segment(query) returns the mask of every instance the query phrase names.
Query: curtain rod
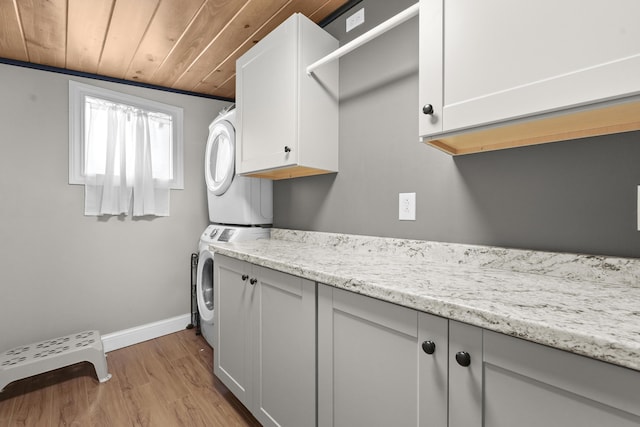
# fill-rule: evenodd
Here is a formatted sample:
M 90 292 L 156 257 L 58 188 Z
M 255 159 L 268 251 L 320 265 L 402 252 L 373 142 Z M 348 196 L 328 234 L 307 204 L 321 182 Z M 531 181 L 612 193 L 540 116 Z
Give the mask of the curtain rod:
M 391 29 L 415 16 L 419 14 L 419 3 L 417 3 L 412 6 L 399 13 L 391 18 L 375 27 L 343 46 L 308 66 L 306 70 L 307 75 L 311 75 L 315 69 L 324 64 L 339 58 Z

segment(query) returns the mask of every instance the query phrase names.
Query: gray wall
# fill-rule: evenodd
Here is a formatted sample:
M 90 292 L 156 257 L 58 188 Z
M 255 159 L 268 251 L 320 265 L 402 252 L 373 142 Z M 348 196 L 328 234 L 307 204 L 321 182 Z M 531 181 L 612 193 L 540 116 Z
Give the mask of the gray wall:
M 203 176 L 203 158 L 209 123 L 227 103 L 213 100 L 112 83 L 71 77 L 76 80 L 179 106 L 184 109 L 185 190 L 171 190 L 171 216 L 164 218 L 134 220 L 115 217 L 104 219 L 83 216 L 84 186 L 68 184 L 68 76 L 54 73 L 0 64 L 0 236 L 0 351 L 17 345 L 88 329 L 98 329 L 104 334 L 184 314 L 190 313 L 189 280 L 190 254 L 196 250 L 197 239 L 208 223 L 205 186 Z
M 338 174 L 279 181 L 274 186 L 274 222 L 277 227 L 524 248 L 636 257 L 640 256 L 640 233 L 636 229 L 636 188 L 640 181 L 640 132 L 636 132 L 456 157 L 452 157 L 418 142 L 418 26 L 415 18 L 340 59 L 340 170 Z M 343 44 L 415 2 L 409 1 L 366 0 L 326 27 Z M 417 192 L 417 221 L 398 221 L 398 196 L 400 192 Z M 345 18 L 361 7 L 365 8 L 365 25 L 345 35 Z

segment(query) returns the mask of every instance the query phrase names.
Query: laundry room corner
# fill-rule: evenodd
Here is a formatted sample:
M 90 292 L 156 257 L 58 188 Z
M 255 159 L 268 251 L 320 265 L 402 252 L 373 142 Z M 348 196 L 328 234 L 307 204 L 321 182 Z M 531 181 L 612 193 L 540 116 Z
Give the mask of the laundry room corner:
M 219 110 L 231 104 L 225 101 L 140 87 L 0 63 L 0 116 L 2 120 L 2 143 L 0 147 L 0 260 L 0 331 L 2 349 L 82 330 L 94 329 L 105 335 L 186 315 L 190 310 L 189 285 L 189 265 L 191 253 L 197 250 L 197 237 L 208 224 L 205 184 L 203 180 L 203 160 L 208 126 Z M 170 213 L 169 217 L 83 216 L 84 186 L 69 184 L 69 79 L 179 107 L 184 110 L 184 190 L 170 190 Z

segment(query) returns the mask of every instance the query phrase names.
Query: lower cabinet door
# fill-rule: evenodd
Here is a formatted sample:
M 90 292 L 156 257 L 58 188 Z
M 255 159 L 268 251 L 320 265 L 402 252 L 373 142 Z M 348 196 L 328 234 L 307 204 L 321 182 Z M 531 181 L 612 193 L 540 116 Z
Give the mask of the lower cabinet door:
M 483 332 L 481 328 L 456 321 L 450 320 L 449 325 L 449 427 L 483 427 L 482 409 L 483 397 Z
M 404 307 L 323 285 L 318 285 L 318 426 L 325 426 L 446 426 L 446 341 L 434 343 L 439 352 L 435 358 L 423 351 L 420 339 L 425 337 L 418 333 L 418 312 Z M 420 371 L 422 357 L 431 362 L 438 360 L 443 362 L 432 371 L 436 377 L 428 378 L 434 386 L 431 390 L 420 385 L 422 378 Z M 419 414 L 423 397 L 419 394 L 424 391 L 426 399 L 430 393 L 437 394 L 436 387 L 445 387 L 439 404 L 431 408 L 434 412 L 427 414 Z M 438 332 L 432 336 L 435 341 L 441 341 L 435 336 L 446 337 L 447 320 L 433 316 L 423 318 L 423 326 L 432 319 Z M 441 360 L 436 357 L 444 355 Z
M 214 344 L 214 373 L 253 415 L 264 426 L 288 426 L 303 427 L 316 425 L 316 284 L 311 281 L 251 264 L 247 262 L 216 254 L 214 264 L 214 299 L 215 321 L 217 340 Z
M 252 346 L 252 309 L 255 287 L 250 285 L 248 280 L 251 267 L 248 263 L 216 254 L 214 260 L 214 308 L 216 335 L 216 340 L 214 348 L 214 373 L 222 382 L 247 408 L 251 408 L 252 402 L 252 358 L 251 354 Z
M 419 346 L 418 367 L 419 375 L 418 402 L 418 425 L 422 427 L 444 427 L 448 425 L 447 413 L 448 401 L 448 370 L 449 363 L 448 359 L 449 323 L 447 319 L 424 313 L 418 311 L 418 342 Z
M 640 372 L 635 371 L 493 332 L 484 331 L 485 354 L 484 359 L 484 418 L 486 427 L 605 427 L 640 427 Z
M 258 295 L 254 309 L 255 329 L 253 375 L 254 395 L 252 412 L 263 426 L 291 426 L 302 427 L 316 426 L 316 283 L 301 278 L 261 267 L 254 267 L 254 276 L 259 280 L 256 284 Z

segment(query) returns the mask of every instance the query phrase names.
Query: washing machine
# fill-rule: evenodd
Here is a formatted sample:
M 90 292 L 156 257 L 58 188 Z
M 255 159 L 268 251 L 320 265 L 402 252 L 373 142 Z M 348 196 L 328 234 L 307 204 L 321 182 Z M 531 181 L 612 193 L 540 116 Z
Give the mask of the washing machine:
M 271 224 L 273 219 L 272 186 L 271 180 L 235 175 L 235 121 L 236 111 L 234 107 L 222 111 L 209 127 L 209 134 L 205 154 L 205 178 L 207 190 L 209 217 L 211 223 L 236 225 L 247 225 L 251 226 Z
M 196 282 L 197 302 L 200 319 L 200 330 L 203 336 L 210 346 L 214 346 L 215 339 L 214 316 L 214 297 L 213 293 L 214 283 L 214 259 L 213 252 L 209 250 L 209 245 L 218 242 L 228 242 L 248 240 L 267 239 L 270 237 L 270 229 L 262 227 L 230 226 L 225 225 L 211 224 L 205 230 L 200 237 L 199 246 L 199 255 L 197 267 Z
M 207 190 L 209 217 L 211 223 L 200 236 L 196 280 L 197 305 L 200 319 L 200 331 L 208 343 L 213 347 L 215 329 L 213 325 L 214 320 L 213 269 L 213 253 L 208 249 L 210 244 L 217 242 L 228 242 L 269 238 L 273 215 L 272 194 L 272 180 L 239 176 L 235 175 L 235 109 L 231 107 L 222 111 L 211 124 L 205 152 L 205 179 Z

